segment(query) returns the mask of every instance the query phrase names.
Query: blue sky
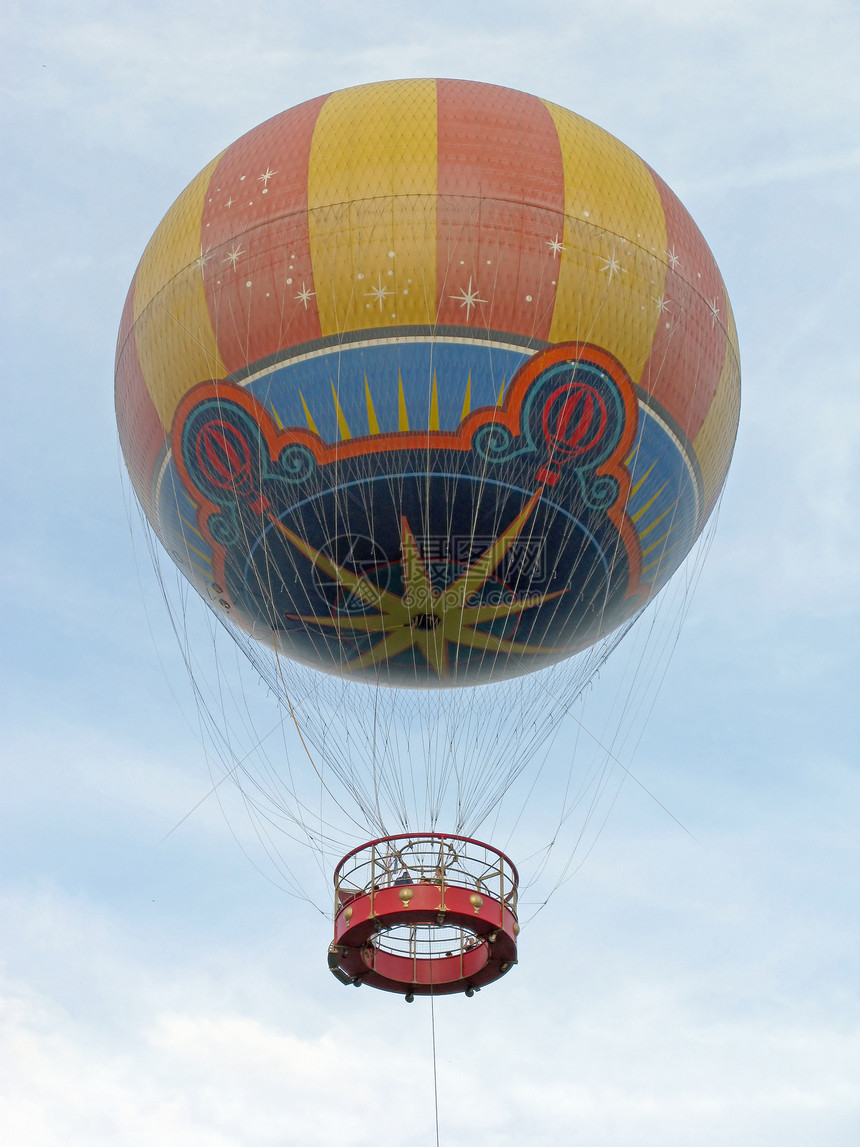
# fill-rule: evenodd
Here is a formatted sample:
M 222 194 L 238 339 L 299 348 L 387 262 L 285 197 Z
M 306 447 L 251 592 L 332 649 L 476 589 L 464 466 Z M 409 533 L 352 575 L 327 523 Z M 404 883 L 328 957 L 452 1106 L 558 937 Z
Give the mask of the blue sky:
M 860 1136 L 858 958 L 858 639 L 860 376 L 857 330 L 860 175 L 860 14 L 852 3 L 681 2 L 664 10 L 650 3 L 375 3 L 129 3 L 9 3 L 4 71 L 2 325 L 3 329 L 2 576 L 6 637 L 1 654 L 4 794 L 0 816 L 0 1054 L 6 1139 L 20 1147 L 267 1146 L 434 1142 L 429 1008 L 377 993 L 342 989 L 325 970 L 328 920 L 280 891 L 248 862 L 211 799 L 164 840 L 210 785 L 179 663 L 147 562 L 131 547 L 112 410 L 113 344 L 127 286 L 149 234 L 183 185 L 221 148 L 258 121 L 315 94 L 369 80 L 416 75 L 471 77 L 529 90 L 585 114 L 638 151 L 678 193 L 708 239 L 728 285 L 739 329 L 744 391 L 741 431 L 713 545 L 678 646 L 635 756 L 622 758 L 695 837 L 695 841 L 634 783 L 624 783 L 588 860 L 523 934 L 520 967 L 492 991 L 437 1003 L 441 1143 L 703 1147 L 854 1147 Z

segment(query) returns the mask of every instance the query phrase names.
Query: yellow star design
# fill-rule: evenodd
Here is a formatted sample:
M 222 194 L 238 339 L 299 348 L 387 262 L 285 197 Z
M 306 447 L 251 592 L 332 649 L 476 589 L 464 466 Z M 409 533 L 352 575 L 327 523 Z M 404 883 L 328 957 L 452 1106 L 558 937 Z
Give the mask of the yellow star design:
M 347 670 L 379 665 L 415 645 L 440 679 L 449 676 L 448 644 L 452 643 L 493 653 L 548 654 L 557 650 L 498 637 L 475 627 L 534 608 L 561 596 L 566 590 L 526 597 L 495 605 L 466 605 L 487 582 L 512 547 L 533 511 L 542 491 L 538 490 L 511 524 L 461 576 L 439 592 L 434 589 L 407 519 L 400 519 L 404 593 L 400 596 L 341 566 L 306 542 L 272 515 L 270 522 L 325 575 L 379 612 L 360 616 L 294 616 L 306 624 L 332 627 L 340 633 L 382 634 L 381 639 L 363 654 L 344 665 Z

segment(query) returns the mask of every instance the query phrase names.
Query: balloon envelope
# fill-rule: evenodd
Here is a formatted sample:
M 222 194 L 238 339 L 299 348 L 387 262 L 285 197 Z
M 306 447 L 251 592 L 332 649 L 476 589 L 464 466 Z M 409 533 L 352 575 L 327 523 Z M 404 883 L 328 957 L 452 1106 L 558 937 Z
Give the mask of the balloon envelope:
M 230 146 L 193 180 L 164 218 L 141 260 L 125 306 L 117 354 L 116 397 L 121 446 L 140 501 L 160 540 L 198 591 L 245 633 L 308 665 L 354 679 L 415 687 L 475 684 L 530 672 L 587 648 L 639 612 L 678 567 L 701 531 L 725 481 L 737 427 L 740 377 L 735 331 L 725 287 L 705 241 L 677 198 L 645 163 L 608 133 L 555 104 L 493 85 L 446 80 L 412 80 L 367 85 L 311 100 L 264 123 Z

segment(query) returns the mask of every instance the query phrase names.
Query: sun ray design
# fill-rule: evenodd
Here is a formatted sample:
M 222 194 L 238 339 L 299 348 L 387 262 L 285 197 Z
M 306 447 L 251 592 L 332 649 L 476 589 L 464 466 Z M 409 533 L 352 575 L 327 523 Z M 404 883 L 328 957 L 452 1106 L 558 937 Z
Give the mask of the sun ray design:
M 546 654 L 554 652 L 552 647 L 515 641 L 476 627 L 516 615 L 562 596 L 567 590 L 527 596 L 496 604 L 469 603 L 478 595 L 516 542 L 533 512 L 543 490 L 537 490 L 511 524 L 461 575 L 437 592 L 406 517 L 401 519 L 401 556 L 404 591 L 400 596 L 375 584 L 364 575 L 348 570 L 314 548 L 272 515 L 268 519 L 312 564 L 338 585 L 378 612 L 358 616 L 331 614 L 327 616 L 290 615 L 291 619 L 345 634 L 380 635 L 379 639 L 358 657 L 345 664 L 345 669 L 359 669 L 381 664 L 415 646 L 440 680 L 449 676 L 449 646 L 453 644 L 490 653 Z
M 656 519 L 638 533 L 640 545 L 647 535 L 653 530 L 670 514 L 677 510 L 678 499 L 675 499 Z
M 468 374 L 465 393 L 461 415 L 461 423 L 471 411 L 471 369 Z
M 344 441 L 350 439 L 352 435 L 339 401 L 338 394 L 333 381 L 330 380 L 337 421 L 341 440 Z
M 369 434 L 376 435 L 380 433 L 378 422 L 367 378 L 365 372 L 364 379 Z
M 398 427 L 399 431 L 407 431 L 410 429 L 401 372 L 398 370 Z
M 438 400 L 437 379 L 435 369 L 433 375 L 430 406 L 429 425 L 430 431 L 439 431 L 439 413 Z
M 675 527 L 674 525 L 670 525 L 669 529 L 659 538 L 649 546 L 643 550 L 643 559 L 648 556 L 661 546 L 665 547 L 665 543 L 673 531 Z
M 312 417 L 307 403 L 300 389 L 299 396 L 301 400 L 305 415 L 308 427 L 313 433 L 318 434 L 318 430 Z
M 633 515 L 631 519 L 634 524 L 638 522 L 657 500 L 663 492 L 668 484 L 668 482 L 664 482 L 652 497 Z
M 639 491 L 642 486 L 649 477 L 656 465 L 656 459 L 642 476 L 637 481 L 632 487 L 628 496 L 628 500 L 632 500 Z M 629 467 L 630 463 L 629 460 L 625 460 L 625 466 Z

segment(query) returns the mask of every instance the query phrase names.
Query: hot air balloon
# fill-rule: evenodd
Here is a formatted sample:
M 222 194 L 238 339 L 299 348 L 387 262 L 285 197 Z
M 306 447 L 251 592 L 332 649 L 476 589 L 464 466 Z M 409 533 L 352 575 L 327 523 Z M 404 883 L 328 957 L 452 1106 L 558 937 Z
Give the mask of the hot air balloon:
M 614 644 L 678 569 L 707 522 L 726 478 L 737 429 L 740 389 L 737 340 L 727 293 L 711 252 L 681 203 L 646 163 L 607 132 L 562 107 L 523 93 L 483 83 L 421 79 L 371 84 L 316 98 L 272 118 L 230 145 L 191 182 L 161 222 L 141 259 L 123 311 L 116 362 L 116 408 L 121 445 L 134 490 L 153 531 L 182 574 L 221 619 L 296 721 L 311 765 L 358 831 L 358 841 L 335 869 L 335 931 L 328 962 L 338 979 L 405 993 L 472 991 L 505 973 L 517 959 L 517 870 L 505 853 L 475 836 L 555 720 L 542 673 L 553 665 L 579 666 L 566 680 L 566 696 L 576 695 Z

